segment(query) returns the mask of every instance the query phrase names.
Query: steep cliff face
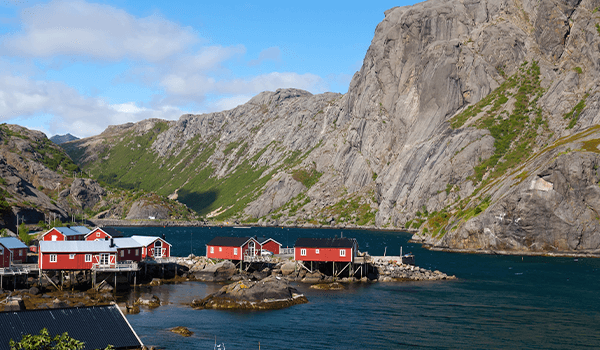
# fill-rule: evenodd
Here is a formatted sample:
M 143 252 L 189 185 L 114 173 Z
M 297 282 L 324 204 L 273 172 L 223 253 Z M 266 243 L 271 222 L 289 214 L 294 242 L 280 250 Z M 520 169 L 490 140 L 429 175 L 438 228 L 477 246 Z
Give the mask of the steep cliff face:
M 598 222 L 596 195 L 599 188 L 595 167 L 600 137 L 598 126 L 600 21 L 599 0 L 547 1 L 490 0 L 486 1 L 427 1 L 413 6 L 389 9 L 377 29 L 360 71 L 355 74 L 345 95 L 329 94 L 316 95 L 293 89 L 261 93 L 246 104 L 229 111 L 202 115 L 184 115 L 176 122 L 153 120 L 113 127 L 98 136 L 65 144 L 71 155 L 97 178 L 127 187 L 142 188 L 178 199 L 206 216 L 276 224 L 369 226 L 419 229 L 416 238 L 438 247 L 516 251 L 594 251 L 600 248 L 596 234 Z

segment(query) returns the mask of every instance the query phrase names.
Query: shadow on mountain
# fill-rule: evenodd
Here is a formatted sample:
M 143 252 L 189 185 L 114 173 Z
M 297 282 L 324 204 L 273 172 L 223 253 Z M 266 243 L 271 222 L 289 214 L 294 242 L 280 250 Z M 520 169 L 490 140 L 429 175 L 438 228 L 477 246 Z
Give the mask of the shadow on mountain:
M 191 192 L 187 190 L 181 189 L 178 193 L 178 201 L 185 204 L 190 208 L 196 211 L 198 214 L 203 215 L 207 213 L 210 206 L 215 202 L 218 197 L 219 192 L 216 190 L 212 190 L 204 192 L 199 193 L 195 192 Z

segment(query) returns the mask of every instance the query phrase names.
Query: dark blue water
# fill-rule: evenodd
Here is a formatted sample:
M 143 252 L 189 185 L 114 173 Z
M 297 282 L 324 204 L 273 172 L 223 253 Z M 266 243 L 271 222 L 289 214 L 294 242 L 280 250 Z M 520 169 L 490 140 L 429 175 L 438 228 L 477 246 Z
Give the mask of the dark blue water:
M 182 304 L 216 291 L 222 286 L 217 284 L 193 283 L 155 287 L 152 291 L 169 304 L 151 311 L 143 310 L 140 314 L 127 316 L 144 343 L 164 349 L 213 349 L 215 340 L 225 343 L 227 349 L 258 349 L 259 341 L 262 349 L 393 349 L 416 348 L 453 349 L 575 349 L 600 347 L 600 259 L 589 259 L 472 255 L 428 251 L 415 244 L 407 244 L 410 234 L 369 231 L 343 230 L 344 237 L 357 237 L 360 250 L 375 255 L 382 255 L 387 246 L 387 255 L 398 255 L 401 244 L 405 253 L 411 251 L 415 254 L 417 265 L 457 275 L 457 281 L 356 284 L 343 291 L 315 291 L 300 283 L 297 287 L 306 294 L 310 302 L 282 310 L 259 312 L 234 312 L 191 309 Z M 290 247 L 298 237 L 329 237 L 342 234 L 340 230 L 316 230 L 260 228 L 249 229 L 217 228 L 119 228 L 127 234 L 164 235 L 173 246 L 173 255 L 205 254 L 205 244 L 216 235 L 267 235 Z M 167 331 L 174 326 L 186 326 L 195 333 L 191 338 L 185 338 Z

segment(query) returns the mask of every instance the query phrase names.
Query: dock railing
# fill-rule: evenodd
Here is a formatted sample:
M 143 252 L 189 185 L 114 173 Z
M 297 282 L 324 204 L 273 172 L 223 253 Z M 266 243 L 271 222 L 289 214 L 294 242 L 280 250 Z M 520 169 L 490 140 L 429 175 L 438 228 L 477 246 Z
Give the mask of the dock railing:
M 104 264 L 96 263 L 98 264 L 94 264 L 93 263 L 92 270 L 99 271 L 109 271 L 113 272 L 120 271 L 135 271 L 139 270 L 138 264 L 135 262 L 128 261 L 126 262 L 119 262 L 115 264 Z
M 177 262 L 177 257 L 164 257 L 162 258 L 157 258 L 153 259 L 158 263 L 160 264 L 167 263 L 173 263 Z
M 39 269 L 38 265 L 36 264 L 14 264 L 9 267 L 0 268 L 0 275 L 15 275 L 28 274 L 32 272 L 33 271 L 38 271 Z
M 293 255 L 294 253 L 294 249 L 293 247 L 291 248 L 280 248 L 280 252 L 279 255 Z

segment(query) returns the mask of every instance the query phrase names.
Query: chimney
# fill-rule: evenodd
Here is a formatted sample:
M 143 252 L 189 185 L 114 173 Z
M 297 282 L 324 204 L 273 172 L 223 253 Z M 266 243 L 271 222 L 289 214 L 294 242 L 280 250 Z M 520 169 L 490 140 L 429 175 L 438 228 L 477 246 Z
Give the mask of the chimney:
M 112 238 L 110 238 L 110 246 L 111 248 L 115 246 L 114 241 L 114 239 Z

